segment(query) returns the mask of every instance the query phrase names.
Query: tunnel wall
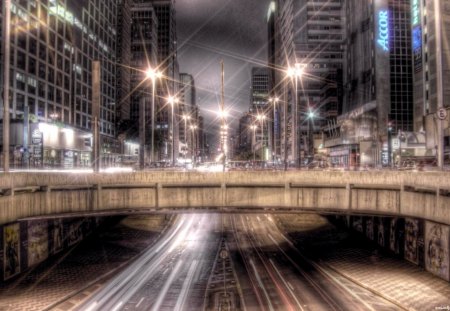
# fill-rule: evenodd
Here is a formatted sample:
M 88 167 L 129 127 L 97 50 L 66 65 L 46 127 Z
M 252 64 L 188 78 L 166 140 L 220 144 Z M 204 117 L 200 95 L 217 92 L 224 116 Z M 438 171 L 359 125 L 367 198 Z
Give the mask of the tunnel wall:
M 76 244 L 93 232 L 102 222 L 99 218 L 93 217 L 91 218 L 42 219 L 40 220 L 24 221 L 11 223 L 0 226 L 0 244 L 1 248 L 0 253 L 0 261 L 1 265 L 0 274 L 0 280 L 4 281 L 13 280 L 25 271 L 38 265 L 45 260 L 60 253 Z
M 423 268 L 429 272 L 446 281 L 450 281 L 450 258 L 449 254 L 450 246 L 450 226 L 415 218 L 410 218 L 367 216 L 356 216 L 346 215 L 335 217 L 348 228 L 366 237 L 381 248 L 386 250 L 397 256 Z

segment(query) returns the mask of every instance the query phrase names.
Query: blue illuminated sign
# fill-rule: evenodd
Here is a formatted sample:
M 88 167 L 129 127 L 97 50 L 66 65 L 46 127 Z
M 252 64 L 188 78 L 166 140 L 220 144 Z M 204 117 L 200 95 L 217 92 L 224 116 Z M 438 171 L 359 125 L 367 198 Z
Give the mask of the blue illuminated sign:
M 389 51 L 389 24 L 388 11 L 384 10 L 379 12 L 378 17 L 378 38 L 377 42 L 380 47 L 385 51 Z
M 413 52 L 422 48 L 422 34 L 421 27 L 419 26 L 412 29 L 412 42 Z

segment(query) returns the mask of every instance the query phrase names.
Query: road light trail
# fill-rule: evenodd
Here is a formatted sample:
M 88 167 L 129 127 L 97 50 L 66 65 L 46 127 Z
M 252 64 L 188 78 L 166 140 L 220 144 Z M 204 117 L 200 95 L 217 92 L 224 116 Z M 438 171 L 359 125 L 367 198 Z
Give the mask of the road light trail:
M 269 305 L 269 309 L 273 311 L 274 311 L 274 309 L 271 300 L 267 291 L 265 287 L 257 270 L 257 269 L 254 264 L 253 260 L 249 259 L 251 260 L 249 261 L 252 268 L 255 276 L 258 282 L 259 286 L 262 290 L 265 296 L 266 300 Z
M 291 294 L 296 303 L 299 308 L 299 310 L 303 311 L 304 309 L 301 304 L 298 300 L 295 294 L 292 289 L 292 285 L 288 284 L 284 278 L 281 273 L 276 266 L 272 259 L 269 259 L 270 264 L 271 263 L 277 274 Z
M 181 261 L 182 260 L 178 261 L 175 267 L 159 293 L 158 298 L 154 304 L 152 310 L 153 311 L 157 311 L 159 310 L 164 299 L 168 291 L 168 290 L 172 283 L 174 279 L 177 275 L 180 269 L 183 262 Z
M 180 292 L 176 305 L 174 309 L 176 311 L 182 311 L 187 297 L 188 291 L 191 285 L 195 273 L 198 265 L 198 261 L 194 260 L 189 269 L 188 274 L 183 284 L 183 286 Z

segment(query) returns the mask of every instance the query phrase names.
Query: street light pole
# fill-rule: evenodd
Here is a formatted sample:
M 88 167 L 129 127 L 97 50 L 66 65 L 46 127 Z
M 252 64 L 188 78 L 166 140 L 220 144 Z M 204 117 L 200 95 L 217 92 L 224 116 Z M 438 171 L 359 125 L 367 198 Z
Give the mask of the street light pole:
M 275 165 L 276 159 L 277 148 L 276 137 L 276 124 L 275 126 L 276 120 L 276 114 L 277 102 L 280 100 L 278 99 L 280 98 L 276 97 L 272 99 L 273 103 L 273 122 L 272 120 L 273 126 L 273 137 L 272 153 L 273 157 L 272 159 Z
M 10 126 L 9 103 L 10 61 L 10 29 L 11 7 L 11 0 L 3 0 L 3 45 L 3 169 L 5 173 L 9 173 L 10 163 L 10 157 L 9 150 L 10 140 L 9 134 Z
M 223 130 L 225 131 L 225 111 L 224 104 L 225 106 L 224 99 L 224 63 L 222 59 L 221 64 L 221 82 L 222 87 L 221 96 L 221 125 Z M 223 154 L 223 172 L 225 172 L 226 160 L 225 141 L 226 133 L 221 139 L 221 147 Z
M 155 136 L 155 115 L 156 117 L 155 108 L 155 98 L 156 80 L 157 78 L 161 78 L 162 74 L 158 71 L 154 69 L 150 68 L 146 71 L 146 74 L 147 78 L 152 80 L 152 101 L 151 106 L 152 104 L 151 115 L 151 147 L 150 162 L 153 163 L 155 159 L 154 160 L 155 154 L 155 144 L 154 140 Z
M 437 87 L 437 110 L 444 108 L 443 79 L 443 72 L 441 68 L 443 68 L 442 59 L 442 29 L 441 6 L 441 1 L 435 0 L 434 1 L 435 27 L 436 61 L 436 68 L 440 68 L 436 72 L 437 78 L 436 89 Z M 439 169 L 443 171 L 444 165 L 444 155 L 445 149 L 444 145 L 443 120 L 437 120 L 437 160 Z
M 298 78 L 303 75 L 303 65 L 299 63 L 296 63 L 294 68 L 290 67 L 287 71 L 287 75 L 292 79 L 296 79 L 294 81 L 295 92 L 294 97 L 294 106 L 292 110 L 292 138 L 293 152 L 294 160 L 297 166 L 301 168 L 301 158 L 299 146 L 299 139 L 298 116 Z
M 187 153 L 189 149 L 188 140 L 187 122 L 187 120 L 191 118 L 189 117 L 191 116 L 183 115 L 184 123 L 184 131 L 185 145 L 187 149 L 185 149 L 184 156 L 184 161 L 186 165 L 186 159 Z
M 171 106 L 171 114 L 172 132 L 172 166 L 175 167 L 175 159 L 176 161 L 175 154 L 175 146 L 174 142 L 175 142 L 174 138 L 175 134 L 175 127 L 174 108 L 175 104 L 178 103 L 178 99 L 175 97 L 170 96 L 168 100 L 168 101 Z

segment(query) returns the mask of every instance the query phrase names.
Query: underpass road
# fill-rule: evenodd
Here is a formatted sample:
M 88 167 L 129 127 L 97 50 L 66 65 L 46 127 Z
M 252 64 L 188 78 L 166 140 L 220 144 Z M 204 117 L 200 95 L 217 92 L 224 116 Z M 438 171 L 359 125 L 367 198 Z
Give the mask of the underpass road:
M 162 239 L 80 306 L 77 310 L 153 310 L 265 310 L 270 311 L 343 310 L 398 310 L 398 308 L 308 258 L 307 254 L 303 254 L 278 228 L 270 215 L 218 215 L 192 214 L 180 216 L 171 228 Z

